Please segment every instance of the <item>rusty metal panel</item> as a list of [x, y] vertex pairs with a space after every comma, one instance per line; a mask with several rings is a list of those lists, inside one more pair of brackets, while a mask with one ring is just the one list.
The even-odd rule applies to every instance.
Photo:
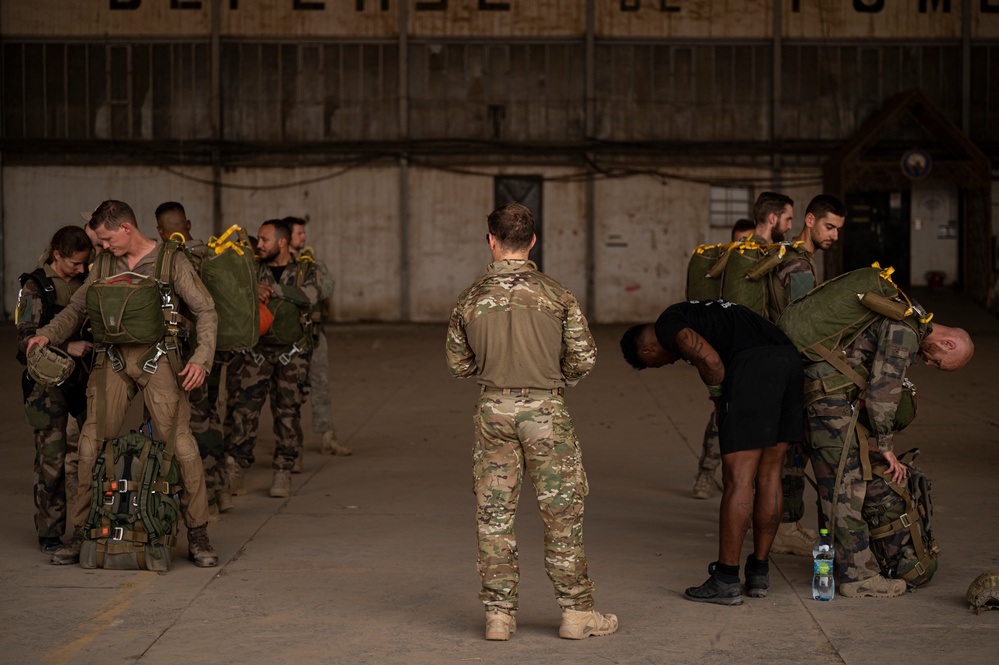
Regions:
[[312, 142], [331, 140], [390, 140], [398, 137], [398, 47], [394, 44], [345, 42], [325, 43], [298, 43], [234, 42], [223, 45], [222, 84], [225, 136], [232, 140]]
[[416, 36], [455, 37], [535, 37], [582, 36], [585, 31], [585, 11], [586, 3], [580, 0], [550, 0], [543, 2], [526, 2], [515, 0], [414, 0], [409, 11], [409, 33]]
[[601, 91], [596, 101], [596, 129], [598, 138], [610, 140], [766, 140], [769, 131], [770, 73], [770, 47], [764, 44], [676, 44], [604, 43], [597, 46], [596, 69], [597, 89]]
[[[316, 256], [327, 264], [336, 282], [333, 298], [333, 318], [338, 321], [400, 321], [400, 262], [399, 203], [398, 170], [392, 167], [354, 169], [331, 178], [341, 170], [334, 168], [250, 168], [233, 170], [225, 174], [224, 183], [240, 187], [223, 189], [224, 227], [236, 223], [244, 225], [254, 236], [264, 220], [289, 216], [306, 217], [308, 242], [316, 250]], [[268, 189], [276, 185], [292, 185], [274, 189]]]
[[410, 45], [409, 82], [410, 108], [410, 135], [414, 138], [459, 138], [540, 141], [566, 141], [582, 139], [585, 88], [582, 45], [566, 43], [526, 43], [418, 42]]
[[[999, 7], [993, 2], [989, 2], [973, 3], [973, 9], [977, 7], [978, 11], [973, 11], [971, 18], [971, 39], [993, 40], [999, 39]], [[988, 11], [984, 11], [987, 7]]]
[[[783, 14], [783, 31], [786, 38], [825, 39], [833, 38], [882, 39], [915, 38], [956, 39], [961, 37], [961, 0], [915, 0], [908, 2], [893, 2], [889, 0], [809, 0], [786, 3]], [[996, 21], [978, 20], [979, 24], [996, 26]], [[987, 16], [978, 10], [978, 3], [974, 3], [974, 15]]]
[[683, 39], [695, 38], [699, 39], [766, 38], [772, 35], [772, 0], [599, 0], [595, 3], [597, 36], [606, 37], [637, 37]]
[[885, 44], [876, 46], [791, 44], [784, 46], [782, 81], [783, 95], [779, 110], [780, 138], [840, 140], [851, 134], [890, 97], [907, 89], [920, 88], [956, 123], [960, 117], [960, 79], [950, 74], [960, 69], [960, 49], [959, 45], [923, 44]]

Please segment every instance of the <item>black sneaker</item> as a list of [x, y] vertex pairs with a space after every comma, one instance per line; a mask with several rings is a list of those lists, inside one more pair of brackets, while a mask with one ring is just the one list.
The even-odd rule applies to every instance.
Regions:
[[697, 587], [690, 587], [685, 590], [684, 595], [688, 600], [725, 605], [741, 605], [743, 601], [741, 586], [739, 582], [730, 583], [722, 582], [715, 577], [713, 564], [709, 569], [711, 575], [706, 582]]
[[751, 565], [750, 559], [748, 557], [745, 568], [746, 590], [746, 594], [752, 598], [763, 598], [767, 596], [769, 588], [769, 569], [763, 570]]
[[50, 555], [62, 548], [62, 542], [60, 538], [56, 537], [39, 537], [38, 541], [41, 552]]

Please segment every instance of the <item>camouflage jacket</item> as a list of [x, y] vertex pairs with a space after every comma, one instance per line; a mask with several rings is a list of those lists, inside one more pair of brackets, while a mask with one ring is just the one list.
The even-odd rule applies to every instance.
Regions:
[[[27, 340], [34, 336], [41, 325], [51, 319], [55, 312], [45, 312], [45, 300], [37, 284], [33, 279], [28, 279], [18, 294], [16, 315], [19, 351], [25, 353], [27, 345]], [[54, 288], [54, 309], [58, 311], [68, 305], [73, 294], [83, 283], [83, 276], [74, 276], [68, 282], [59, 277], [50, 264], [43, 264], [45, 276], [51, 281]], [[61, 343], [61, 348], [65, 350], [69, 342], [80, 340], [82, 337], [79, 328]]]
[[[865, 407], [873, 427], [872, 435], [877, 439], [877, 448], [883, 452], [893, 451], [893, 435], [892, 428], [902, 391], [902, 385], [907, 369], [916, 359], [920, 340], [913, 328], [903, 322], [883, 318], [863, 331], [844, 351], [848, 364], [868, 379], [868, 386], [865, 397]], [[837, 371], [824, 362], [819, 362], [805, 367], [806, 381]]]
[[[319, 271], [314, 268], [317, 264], [313, 262], [301, 261], [292, 258], [281, 274], [280, 279], [276, 281], [271, 267], [261, 260], [258, 265], [258, 277], [259, 283], [271, 286], [280, 297], [294, 304], [301, 309], [307, 309], [316, 305], [323, 296]], [[303, 280], [301, 286], [296, 286], [299, 270], [307, 270]]]
[[[213, 362], [217, 325], [217, 316], [212, 298], [196, 273], [194, 268], [183, 252], [178, 252], [175, 257], [173, 281], [174, 292], [187, 307], [196, 321], [197, 340], [207, 340], [200, 344], [187, 362], [200, 366], [210, 373]], [[48, 325], [38, 330], [37, 334], [47, 337], [52, 343], [61, 344], [77, 330], [87, 316], [86, 296], [90, 285], [95, 280], [95, 272], [91, 271], [82, 285], [73, 295], [67, 307]], [[163, 243], [158, 240], [154, 247], [130, 269], [126, 258], [116, 256], [113, 274], [130, 271], [148, 277], [155, 276], [157, 256]]]
[[806, 294], [817, 285], [816, 268], [812, 255], [803, 248], [794, 250], [795, 255], [783, 261], [774, 271], [770, 280], [770, 296], [768, 304], [768, 319], [775, 323], [790, 302]]
[[533, 262], [522, 260], [502, 260], [490, 264], [486, 273], [460, 295], [450, 318], [445, 351], [449, 369], [456, 378], [478, 377], [478, 383], [488, 387], [550, 389], [572, 385], [593, 369], [596, 359], [596, 346], [577, 301], [566, 287], [539, 271]]

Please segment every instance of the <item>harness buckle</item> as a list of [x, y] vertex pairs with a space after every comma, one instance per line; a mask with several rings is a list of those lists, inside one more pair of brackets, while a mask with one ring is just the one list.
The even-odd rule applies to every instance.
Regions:
[[112, 536], [112, 540], [120, 541], [123, 540], [124, 534], [124, 529], [121, 527], [115, 527]]
[[257, 352], [255, 349], [251, 348], [248, 351], [252, 359], [257, 366], [262, 365], [265, 359], [263, 354]]
[[151, 374], [155, 374], [158, 366], [158, 362], [160, 358], [167, 354], [167, 349], [162, 342], [155, 345], [156, 352], [154, 356], [145, 362], [143, 363], [142, 370], [147, 373]]
[[116, 373], [121, 372], [125, 367], [125, 363], [121, 358], [117, 349], [111, 345], [105, 346], [105, 352], [111, 363], [112, 371]]
[[278, 356], [278, 360], [282, 363], [281, 364], [286, 366], [293, 358], [297, 354], [303, 351], [304, 349], [299, 348], [296, 342], [288, 351]]

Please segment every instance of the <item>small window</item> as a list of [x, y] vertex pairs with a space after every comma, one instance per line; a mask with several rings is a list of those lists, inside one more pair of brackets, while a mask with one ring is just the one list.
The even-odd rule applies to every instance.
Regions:
[[710, 186], [710, 227], [731, 229], [738, 220], [744, 218], [752, 219], [752, 199], [750, 189], [745, 187]]

